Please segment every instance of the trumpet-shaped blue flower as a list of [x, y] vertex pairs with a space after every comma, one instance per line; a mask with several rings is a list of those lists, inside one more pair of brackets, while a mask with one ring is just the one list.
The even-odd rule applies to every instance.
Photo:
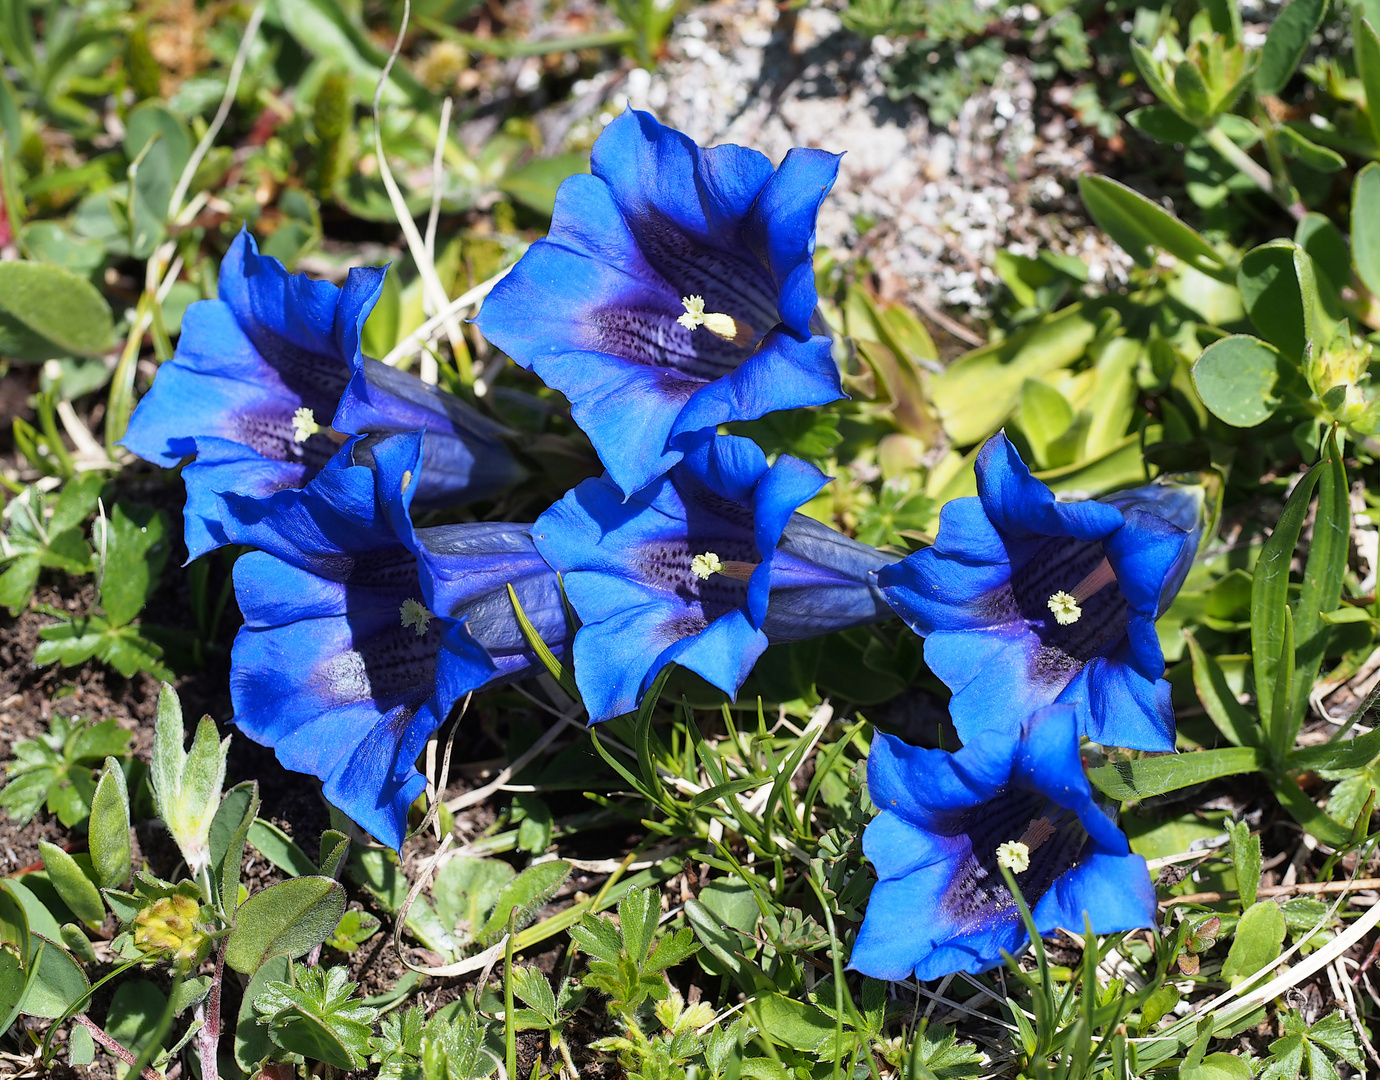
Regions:
[[226, 542], [218, 492], [264, 497], [280, 489], [301, 487], [333, 457], [340, 443], [330, 432], [379, 436], [404, 430], [425, 428], [432, 469], [422, 481], [420, 505], [440, 506], [489, 495], [523, 475], [501, 441], [504, 429], [445, 393], [361, 355], [358, 336], [381, 290], [384, 270], [353, 269], [344, 287], [288, 273], [278, 260], [260, 255], [248, 232], [238, 235], [221, 265], [218, 299], [197, 302], [188, 308], [174, 358], [161, 367], [152, 387], [133, 414], [123, 444], [141, 458], [170, 467], [193, 455], [199, 466], [187, 471], [186, 542], [192, 559]]
[[566, 592], [582, 623], [574, 641], [575, 675], [592, 722], [630, 712], [662, 667], [673, 662], [694, 671], [732, 696], [769, 642], [796, 640], [878, 620], [890, 614], [875, 585], [876, 572], [890, 557], [793, 512], [828, 481], [815, 467], [784, 455], [769, 468], [761, 450], [748, 439], [713, 435], [688, 448], [684, 462], [626, 500], [609, 476], [583, 482], [539, 518], [532, 530], [538, 550], [562, 576]]
[[1145, 860], [1130, 853], [1126, 838], [1095, 800], [1080, 763], [1075, 711], [1070, 705], [1046, 706], [1022, 725], [1017, 738], [982, 738], [953, 753], [916, 748], [884, 733], [874, 736], [868, 760], [869, 793], [881, 812], [865, 829], [862, 847], [878, 875], [852, 955], [851, 966], [871, 977], [894, 981], [912, 976], [925, 981], [956, 972], [978, 973], [1000, 964], [1002, 950], [1016, 956], [1029, 940], [999, 866], [1011, 869], [1042, 936], [1060, 927], [1083, 932], [1085, 911], [1098, 934], [1155, 926], [1156, 902]]
[[954, 500], [943, 508], [935, 544], [880, 572], [879, 582], [892, 607], [925, 640], [924, 653], [929, 668], [954, 691], [949, 708], [961, 738], [969, 743], [987, 729], [1011, 733], [1032, 710], [1056, 700], [1076, 704], [1082, 732], [1099, 743], [1149, 750], [1173, 750], [1174, 720], [1155, 621], [1173, 599], [1191, 565], [1202, 531], [1203, 489], [1152, 484], [1099, 501], [1060, 503], [1030, 472], [1004, 434], [998, 434], [981, 449], [977, 462], [979, 497]]
[[752, 419], [778, 409], [822, 404], [842, 396], [828, 337], [811, 332], [817, 301], [812, 263], [816, 215], [837, 174], [838, 156], [818, 150], [792, 149], [776, 170], [761, 153], [732, 144], [704, 150], [647, 114], [629, 110], [609, 124], [592, 149], [592, 175], [571, 176], [559, 188], [549, 236], [534, 244], [485, 302], [477, 322], [487, 338], [571, 400], [573, 417], [589, 436], [614, 482], [628, 495], [643, 487], [680, 459], [684, 437], [730, 420]]
[[[426, 783], [414, 765], [421, 747], [463, 695], [497, 679], [516, 677], [524, 668], [512, 639], [517, 626], [505, 587], [510, 581], [547, 626], [551, 595], [559, 608], [558, 582], [517, 526], [444, 526], [442, 550], [432, 553], [412, 528], [407, 512], [421, 472], [421, 434], [411, 432], [375, 446], [376, 469], [350, 464], [348, 446], [301, 490], [280, 491], [266, 498], [224, 495], [222, 513], [228, 540], [260, 548], [238, 560], [233, 578], [245, 622], [233, 648], [231, 686], [236, 724], [251, 738], [273, 748], [285, 767], [321, 777], [327, 798], [369, 832], [395, 848], [402, 842], [408, 808]], [[434, 586], [436, 575], [446, 576], [447, 591]], [[552, 643], [561, 650], [564, 619]]]

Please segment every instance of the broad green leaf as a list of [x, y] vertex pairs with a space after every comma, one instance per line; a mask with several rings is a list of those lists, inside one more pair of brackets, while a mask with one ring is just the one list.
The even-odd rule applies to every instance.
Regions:
[[1207, 1055], [1198, 1062], [1192, 1064], [1185, 1062], [1178, 1070], [1179, 1080], [1251, 1080], [1253, 1074], [1250, 1065], [1234, 1054], [1220, 1052]]
[[159, 138], [167, 148], [174, 178], [180, 174], [191, 155], [193, 144], [192, 136], [184, 121], [165, 106], [156, 101], [148, 100], [137, 105], [126, 114], [123, 147], [127, 158], [134, 161], [153, 139]]
[[653, 889], [632, 889], [619, 901], [619, 927], [623, 944], [623, 950], [639, 966], [647, 959], [654, 937], [660, 914], [659, 899]]
[[956, 359], [930, 383], [932, 401], [953, 444], [968, 447], [995, 432], [1016, 408], [1024, 382], [1068, 366], [1082, 357], [1097, 331], [1093, 319], [1076, 303], [1041, 321], [1029, 330], [1014, 334], [998, 343], [979, 348]]
[[1085, 205], [1097, 224], [1141, 266], [1153, 266], [1152, 249], [1158, 248], [1167, 251], [1204, 273], [1229, 281], [1229, 271], [1226, 261], [1204, 238], [1162, 207], [1119, 182], [1098, 175], [1088, 175], [1079, 178], [1079, 190]]
[[1231, 855], [1243, 908], [1248, 908], [1254, 904], [1262, 870], [1261, 842], [1259, 835], [1252, 835], [1249, 825], [1242, 820], [1232, 824], [1229, 830]]
[[23, 361], [39, 361], [62, 356], [98, 356], [112, 346], [113, 318], [105, 299], [89, 280], [56, 266], [26, 261], [0, 262], [0, 356]]
[[1201, 783], [1224, 776], [1259, 771], [1265, 764], [1259, 749], [1247, 746], [1222, 748], [1197, 752], [1142, 758], [1132, 761], [1120, 761], [1090, 769], [1089, 778], [1099, 789], [1111, 798], [1121, 801], [1144, 799]]
[[1321, 280], [1325, 279], [1328, 293], [1339, 298], [1343, 289], [1350, 285], [1352, 276], [1351, 250], [1345, 237], [1330, 219], [1316, 212], [1309, 212], [1299, 223], [1295, 232], [1295, 242], [1308, 253]]
[[245, 822], [245, 818], [252, 804], [257, 803], [257, 782], [245, 781], [230, 788], [223, 796], [212, 823], [208, 839], [212, 866], [220, 866], [224, 861], [235, 834]]
[[1164, 143], [1187, 145], [1199, 137], [1200, 132], [1198, 128], [1181, 117], [1172, 109], [1164, 105], [1153, 105], [1134, 110], [1126, 116], [1126, 120], [1137, 130], [1151, 138]]
[[170, 1002], [174, 1015], [179, 1015], [187, 1009], [205, 999], [209, 994], [212, 983], [212, 976], [201, 976], [194, 978], [190, 978], [174, 986]]
[[108, 757], [93, 798], [89, 826], [89, 847], [97, 884], [103, 888], [117, 888], [124, 885], [132, 872], [132, 855], [128, 791], [124, 774], [113, 757]]
[[257, 1022], [254, 1004], [263, 994], [270, 983], [286, 981], [290, 976], [290, 962], [286, 956], [275, 956], [266, 960], [254, 974], [244, 992], [235, 1029], [234, 1055], [236, 1061], [246, 1074], [253, 1075], [259, 1063], [274, 1051], [275, 1047], [269, 1035], [269, 1029]]
[[1260, 334], [1296, 364], [1304, 359], [1308, 340], [1307, 315], [1294, 260], [1294, 253], [1300, 249], [1290, 241], [1279, 240], [1255, 248], [1242, 257], [1238, 270], [1237, 281], [1247, 313]]
[[516, 910], [516, 929], [522, 929], [530, 923], [538, 911], [569, 878], [572, 868], [570, 863], [560, 860], [553, 860], [530, 866], [499, 891], [493, 910], [478, 936], [481, 944], [490, 944], [500, 938], [507, 929], [510, 913]]
[[80, 920], [92, 929], [99, 929], [105, 919], [105, 909], [97, 888], [85, 874], [72, 856], [57, 846], [45, 841], [39, 841], [40, 854], [53, 886], [62, 900]]
[[145, 259], [151, 256], [165, 236], [171, 196], [179, 174], [173, 168], [171, 152], [166, 138], [158, 137], [146, 145], [140, 157], [129, 166], [130, 196], [130, 252], [135, 259]]
[[0, 944], [0, 1037], [7, 1031], [18, 1014], [28, 980], [21, 955], [17, 948], [7, 942]]
[[1231, 335], [1215, 342], [1204, 350], [1192, 369], [1193, 384], [1205, 406], [1217, 417], [1231, 426], [1244, 428], [1256, 426], [1273, 415], [1281, 402], [1276, 390], [1283, 374], [1284, 362], [1278, 351], [1267, 343], [1249, 335]]
[[[168, 1005], [168, 998], [153, 982], [141, 979], [121, 982], [117, 985], [105, 1022], [107, 1033], [137, 1056], [150, 1047], [158, 1038], [161, 1022]], [[123, 1063], [116, 1063], [116, 1076], [127, 1076], [130, 1071], [128, 1066], [120, 1067]]]
[[1020, 426], [1030, 442], [1038, 463], [1041, 467], [1068, 464], [1067, 460], [1053, 461], [1050, 457], [1051, 446], [1073, 425], [1075, 413], [1067, 399], [1055, 388], [1039, 380], [1027, 379], [1020, 390], [1019, 420]]
[[1356, 274], [1371, 293], [1380, 297], [1380, 162], [1371, 162], [1358, 172], [1353, 187], [1350, 223], [1351, 243], [1351, 256]]
[[699, 962], [715, 974], [730, 973], [746, 993], [772, 989], [774, 985], [761, 969], [744, 955], [743, 940], [738, 933], [728, 928], [723, 919], [696, 900], [687, 901], [685, 909], [687, 919], [704, 950], [699, 955]]
[[548, 1026], [554, 1025], [557, 1018], [557, 1005], [555, 995], [547, 978], [536, 966], [526, 966], [513, 969], [512, 977], [514, 994], [532, 1010], [541, 1016]]
[[55, 940], [35, 934], [37, 941], [36, 960], [37, 968], [20, 1007], [21, 1014], [48, 1019], [56, 1019], [64, 1015], [87, 995], [89, 984], [79, 965]]
[[1285, 610], [1288, 600], [1289, 568], [1313, 491], [1325, 466], [1320, 463], [1307, 473], [1296, 485], [1287, 502], [1276, 527], [1262, 549], [1253, 574], [1251, 608], [1251, 639], [1257, 706], [1267, 731], [1273, 731], [1272, 712], [1275, 689], [1275, 675], [1284, 635]]
[[804, 1002], [789, 999], [778, 992], [758, 998], [757, 1011], [764, 1029], [770, 1032], [773, 1039], [793, 1049], [812, 1054], [821, 1054], [834, 1043], [836, 1032], [835, 1021], [817, 1008]]
[[510, 865], [500, 860], [461, 856], [449, 860], [437, 875], [431, 890], [436, 914], [461, 946], [472, 941], [485, 924], [505, 886], [515, 878], [516, 874]]
[[268, 1023], [273, 1041], [290, 1052], [345, 1070], [359, 1069], [367, 1063], [372, 1025], [378, 1013], [352, 997], [356, 987], [342, 967], [298, 969], [294, 985], [286, 982], [271, 982], [256, 999], [254, 1007], [261, 1023]]
[[127, 624], [136, 617], [157, 585], [170, 552], [170, 540], [167, 534], [167, 518], [160, 510], [121, 502], [116, 504], [111, 514], [106, 541], [106, 560], [101, 585], [101, 603], [111, 624], [116, 627]]
[[318, 873], [317, 866], [283, 830], [269, 822], [259, 819], [251, 824], [248, 831], [248, 842], [275, 866], [293, 876], [306, 876]]
[[1255, 88], [1260, 94], [1278, 95], [1293, 76], [1314, 33], [1318, 30], [1327, 8], [1327, 0], [1292, 0], [1279, 13], [1271, 26], [1262, 50], [1261, 60], [1254, 77]]
[[1356, 68], [1365, 91], [1366, 103], [1366, 113], [1370, 121], [1372, 138], [1380, 144], [1380, 36], [1369, 18], [1353, 19], [1352, 28]]
[[589, 158], [586, 154], [573, 153], [534, 159], [503, 177], [496, 186], [518, 202], [542, 214], [550, 216], [554, 209], [557, 189], [568, 176], [589, 172]]
[[1346, 159], [1340, 154], [1329, 148], [1318, 145], [1306, 136], [1300, 127], [1284, 125], [1277, 129], [1279, 146], [1286, 156], [1296, 159], [1309, 168], [1322, 173], [1332, 173], [1342, 171], [1346, 166]]
[[[58, 941], [61, 937], [60, 925], [44, 904], [20, 879], [10, 878], [0, 882], [0, 886], [9, 893], [11, 897], [21, 905], [30, 931], [53, 941]], [[30, 946], [36, 944], [31, 937]]]
[[1222, 978], [1232, 985], [1266, 967], [1279, 957], [1286, 929], [1285, 919], [1278, 905], [1271, 900], [1263, 900], [1255, 903], [1245, 911], [1238, 924], [1232, 945], [1221, 971]]
[[199, 722], [190, 753], [183, 750], [184, 728], [180, 703], [172, 687], [165, 683], [160, 692], [155, 729], [155, 741], [150, 777], [158, 812], [194, 873], [211, 864], [210, 833], [220, 802], [230, 738], [219, 741], [215, 723], [207, 715]]
[[345, 890], [337, 881], [321, 877], [300, 877], [280, 882], [250, 896], [236, 911], [236, 925], [228, 940], [225, 961], [233, 969], [245, 975], [253, 974], [268, 957], [282, 954], [296, 959], [327, 939], [336, 927], [345, 908]]

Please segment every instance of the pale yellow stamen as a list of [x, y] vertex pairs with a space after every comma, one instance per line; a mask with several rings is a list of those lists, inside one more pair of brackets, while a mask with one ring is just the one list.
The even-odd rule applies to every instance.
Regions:
[[321, 430], [319, 425], [316, 421], [312, 409], [305, 407], [296, 409], [292, 419], [294, 431], [294, 442], [299, 443], [304, 443], [313, 435]]
[[997, 860], [999, 864], [1017, 874], [1024, 872], [1030, 866], [1030, 852], [1027, 845], [1019, 841], [1008, 841], [999, 845], [997, 849]]
[[1078, 621], [1082, 613], [1081, 605], [1103, 588], [1116, 581], [1115, 573], [1105, 557], [1098, 565], [1075, 586], [1072, 592], [1058, 591], [1049, 598], [1048, 607], [1054, 614], [1056, 621], [1063, 626], [1070, 625]]
[[1051, 596], [1048, 601], [1048, 606], [1059, 625], [1065, 626], [1075, 623], [1081, 617], [1082, 611], [1074, 596], [1064, 591], [1058, 591]]
[[1056, 834], [1057, 830], [1047, 817], [1042, 816], [1032, 820], [1018, 840], [1004, 842], [998, 846], [996, 853], [999, 865], [1006, 867], [1017, 875], [1029, 869], [1031, 853]]
[[744, 322], [724, 313], [706, 312], [704, 298], [697, 295], [682, 297], [682, 303], [686, 311], [678, 317], [679, 324], [691, 331], [701, 326], [722, 339], [743, 346], [750, 344], [754, 334], [752, 328]]
[[723, 571], [724, 566], [718, 555], [713, 552], [706, 552], [699, 555], [694, 556], [691, 563], [692, 572], [702, 580], [708, 580], [712, 575]]
[[412, 480], [412, 472], [406, 469], [402, 475], [401, 482], [400, 491], [405, 494]]
[[429, 624], [433, 616], [424, 605], [414, 599], [409, 598], [403, 601], [400, 607], [401, 622], [403, 627], [414, 629], [419, 637], [426, 635]]

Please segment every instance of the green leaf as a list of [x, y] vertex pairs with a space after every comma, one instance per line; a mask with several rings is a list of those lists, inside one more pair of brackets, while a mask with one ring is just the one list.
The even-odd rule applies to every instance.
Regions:
[[1262, 550], [1253, 573], [1251, 604], [1251, 645], [1258, 709], [1267, 731], [1273, 732], [1272, 710], [1275, 693], [1275, 676], [1284, 636], [1285, 611], [1288, 599], [1289, 569], [1312, 494], [1324, 466], [1320, 462], [1297, 483], [1286, 504], [1279, 521]]
[[1281, 401], [1275, 389], [1285, 373], [1284, 361], [1277, 350], [1267, 343], [1249, 335], [1231, 335], [1215, 342], [1204, 350], [1192, 369], [1193, 384], [1205, 406], [1217, 417], [1231, 426], [1243, 428], [1254, 427], [1273, 415]]
[[248, 842], [275, 866], [293, 876], [306, 876], [318, 873], [318, 867], [283, 830], [270, 822], [259, 819], [251, 824], [248, 831]]
[[437, 915], [461, 947], [471, 942], [484, 926], [504, 889], [517, 876], [512, 867], [502, 860], [460, 856], [448, 860], [437, 875], [432, 887], [432, 895]]
[[28, 977], [20, 952], [12, 945], [7, 942], [0, 944], [0, 1037], [6, 1032], [17, 1018], [28, 981]]
[[[1371, 162], [1359, 171], [1353, 184], [1350, 222], [1351, 256], [1356, 274], [1368, 290], [1374, 295], [1380, 296], [1380, 162]], [[1380, 44], [1377, 44], [1377, 66], [1380, 64]], [[1375, 73], [1380, 80], [1380, 66]], [[1380, 104], [1380, 90], [1375, 101]]]
[[549, 901], [568, 879], [572, 869], [571, 864], [562, 860], [552, 860], [530, 866], [511, 881], [499, 892], [492, 912], [477, 937], [481, 944], [490, 944], [498, 940], [507, 929], [510, 913], [517, 911], [515, 928], [519, 930], [527, 926], [535, 917], [538, 910]]
[[1380, 756], [1380, 728], [1357, 737], [1298, 749], [1290, 753], [1287, 763], [1289, 768], [1294, 769], [1327, 772], [1344, 772], [1362, 768]]
[[130, 817], [128, 793], [124, 774], [113, 757], [108, 757], [93, 797], [88, 831], [90, 852], [97, 883], [101, 888], [120, 888], [129, 879], [132, 869], [132, 849], [130, 835]]
[[323, 877], [301, 877], [280, 882], [250, 896], [236, 911], [236, 925], [227, 942], [226, 963], [241, 974], [253, 974], [268, 957], [281, 954], [296, 958], [325, 941], [336, 927], [345, 909], [345, 890], [337, 881]]
[[1033, 327], [959, 357], [930, 382], [931, 399], [952, 442], [958, 446], [970, 446], [995, 432], [1016, 408], [1024, 382], [1069, 366], [1084, 356], [1097, 331], [1092, 316], [1076, 303], [1040, 321]]
[[514, 994], [527, 1006], [541, 1017], [547, 1027], [553, 1027], [557, 1021], [557, 1009], [556, 1000], [547, 977], [535, 966], [528, 966], [513, 969], [512, 977]]
[[123, 626], [135, 618], [157, 586], [170, 551], [166, 515], [152, 508], [119, 502], [113, 508], [106, 536], [106, 560], [101, 585], [101, 604], [112, 626]]
[[1201, 236], [1163, 208], [1123, 184], [1103, 176], [1087, 175], [1079, 178], [1079, 190], [1085, 205], [1097, 224], [1141, 266], [1153, 266], [1153, 248], [1162, 249], [1190, 264], [1199, 271], [1222, 280], [1230, 280], [1228, 266], [1222, 256]]
[[1350, 827], [1333, 820], [1306, 794], [1300, 789], [1292, 778], [1285, 776], [1271, 785], [1276, 798], [1291, 817], [1316, 838], [1324, 843], [1338, 848], [1346, 846], [1352, 842]]
[[1319, 29], [1327, 8], [1327, 0], [1292, 0], [1279, 13], [1271, 26], [1262, 50], [1261, 60], [1254, 77], [1255, 89], [1261, 94], [1278, 95], [1293, 76], [1313, 35]]
[[1164, 143], [1186, 145], [1194, 141], [1200, 134], [1199, 129], [1178, 115], [1173, 109], [1164, 105], [1155, 105], [1137, 109], [1127, 114], [1126, 119], [1134, 128], [1151, 138]]
[[1248, 824], [1242, 820], [1232, 824], [1229, 830], [1231, 855], [1237, 878], [1242, 907], [1247, 908], [1254, 904], [1262, 870], [1261, 842], [1259, 835], [1252, 835]]
[[1179, 1080], [1251, 1080], [1253, 1075], [1250, 1065], [1240, 1058], [1232, 1054], [1219, 1052], [1205, 1056], [1199, 1062], [1192, 1064], [1185, 1062], [1178, 1070]]
[[174, 984], [170, 1003], [174, 1015], [180, 1015], [188, 1008], [204, 1000], [209, 994], [211, 988], [212, 980], [211, 976], [202, 976], [187, 979], [178, 984]]
[[1342, 155], [1331, 149], [1319, 145], [1308, 138], [1304, 133], [1302, 126], [1281, 125], [1277, 130], [1278, 141], [1281, 149], [1286, 156], [1297, 160], [1307, 167], [1322, 173], [1331, 173], [1338, 172], [1346, 168], [1346, 161]]
[[289, 1052], [345, 1070], [361, 1069], [367, 1063], [372, 1027], [377, 1011], [352, 998], [356, 986], [342, 967], [327, 968], [300, 968], [295, 971], [297, 985], [280, 982], [270, 982], [253, 1003], [261, 1023], [268, 1024], [273, 1042]]
[[1238, 924], [1231, 948], [1221, 970], [1222, 978], [1233, 986], [1271, 964], [1279, 957], [1286, 929], [1285, 919], [1278, 905], [1270, 899], [1257, 902], [1245, 911]]
[[155, 741], [150, 777], [158, 811], [194, 874], [211, 863], [209, 840], [212, 824], [219, 808], [230, 738], [219, 742], [215, 723], [207, 715], [199, 722], [190, 753], [183, 750], [184, 728], [180, 703], [173, 688], [165, 683], [160, 692], [155, 729]]
[[1260, 771], [1265, 764], [1258, 748], [1247, 746], [1222, 748], [1197, 752], [1142, 758], [1132, 761], [1120, 761], [1090, 769], [1088, 775], [1093, 784], [1109, 797], [1120, 801], [1139, 800], [1181, 789], [1224, 776]]
[[587, 154], [570, 153], [549, 157], [535, 158], [516, 170], [510, 172], [498, 182], [497, 187], [525, 206], [549, 217], [553, 213], [557, 189], [563, 181], [572, 175], [589, 172], [589, 159]]
[[37, 941], [36, 960], [37, 968], [20, 1007], [21, 1014], [48, 1019], [57, 1019], [65, 1015], [87, 996], [89, 984], [79, 965], [56, 941], [35, 933]]
[[579, 692], [572, 672], [559, 661], [532, 624], [525, 612], [513, 586], [508, 583], [507, 590], [518, 624], [528, 644], [546, 669], [572, 699], [576, 701], [580, 700]]
[[834, 1044], [836, 1033], [835, 1022], [819, 1009], [804, 1002], [789, 999], [779, 993], [771, 993], [758, 999], [757, 1009], [763, 1028], [771, 1033], [772, 1039], [798, 1051], [821, 1055]]
[[1258, 727], [1247, 709], [1237, 701], [1216, 658], [1204, 651], [1193, 634], [1185, 629], [1183, 635], [1192, 659], [1194, 685], [1200, 702], [1218, 730], [1235, 746], [1259, 746], [1261, 742]]
[[[253, 782], [250, 786], [248, 805], [240, 808], [240, 799], [236, 798], [232, 803], [228, 794], [222, 802], [221, 811], [231, 804], [231, 816], [238, 811], [240, 820], [218, 861], [219, 869], [219, 890], [221, 909], [227, 918], [232, 919], [238, 902], [244, 850], [252, 828], [257, 820], [257, 813], [260, 805], [257, 782]], [[215, 842], [213, 838], [211, 845], [213, 865], [217, 865]], [[233, 795], [247, 785], [237, 785], [229, 795]], [[218, 810], [217, 819], [221, 816]]]
[[72, 856], [55, 845], [45, 841], [40, 841], [39, 850], [45, 868], [53, 885], [61, 899], [82, 922], [92, 929], [99, 929], [105, 919], [105, 909], [97, 888], [85, 874]]
[[[149, 980], [140, 980], [123, 982], [117, 986], [105, 1022], [107, 1033], [137, 1056], [141, 1054], [158, 1040], [161, 1021], [167, 1009], [168, 1001], [164, 993]], [[119, 1069], [120, 1062], [115, 1070], [118, 1076], [127, 1076], [130, 1071], [127, 1065]]]
[[1241, 259], [1236, 281], [1247, 313], [1262, 336], [1278, 348], [1284, 356], [1297, 363], [1304, 359], [1309, 338], [1305, 305], [1295, 264], [1294, 253], [1300, 250], [1292, 241], [1277, 240], [1254, 248]]
[[235, 1059], [247, 1075], [253, 1075], [259, 1064], [276, 1048], [269, 1036], [269, 1030], [258, 1023], [254, 1005], [262, 996], [270, 984], [284, 982], [290, 977], [291, 966], [287, 956], [277, 956], [267, 959], [254, 974], [244, 992], [235, 1029]]
[[26, 261], [0, 262], [0, 356], [23, 361], [39, 361], [62, 356], [99, 356], [112, 346], [113, 318], [105, 299], [89, 280], [56, 266]]
[[1290, 747], [1308, 709], [1308, 698], [1320, 668], [1332, 631], [1322, 616], [1337, 609], [1347, 566], [1350, 526], [1349, 488], [1343, 460], [1334, 431], [1323, 445], [1314, 524], [1301, 590], [1295, 606], [1294, 626], [1296, 671], [1290, 702], [1290, 725], [1288, 743]]
[[1356, 69], [1365, 90], [1366, 104], [1366, 114], [1369, 118], [1372, 138], [1380, 144], [1380, 37], [1369, 18], [1353, 19], [1352, 24]]

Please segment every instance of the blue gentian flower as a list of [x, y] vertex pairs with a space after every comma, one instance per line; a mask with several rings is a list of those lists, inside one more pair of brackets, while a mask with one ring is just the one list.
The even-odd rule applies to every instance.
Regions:
[[[376, 445], [377, 470], [351, 464], [348, 444], [301, 490], [283, 490], [265, 498], [224, 495], [222, 513], [228, 540], [260, 548], [240, 558], [233, 572], [237, 598], [245, 620], [232, 652], [231, 690], [236, 724], [253, 739], [272, 748], [286, 768], [319, 776], [328, 799], [379, 840], [397, 848], [404, 837], [407, 809], [426, 784], [414, 765], [420, 749], [465, 694], [495, 680], [521, 675], [520, 649], [511, 642], [517, 625], [505, 587], [511, 581], [539, 625], [550, 625], [551, 596], [559, 608], [559, 584], [518, 526], [448, 526], [430, 532], [446, 534], [443, 550], [418, 558], [427, 541], [412, 529], [407, 510], [421, 474], [422, 436], [413, 432]], [[565, 649], [563, 616], [552, 648]], [[446, 574], [448, 591], [437, 588], [431, 578]]]
[[1017, 955], [1029, 939], [999, 867], [1011, 869], [1042, 936], [1060, 927], [1083, 932], [1085, 911], [1098, 934], [1156, 926], [1156, 899], [1144, 858], [1130, 853], [1126, 838], [1096, 800], [1080, 764], [1075, 709], [1065, 704], [1042, 708], [1022, 725], [1017, 738], [980, 738], [954, 753], [916, 748], [886, 734], [874, 735], [868, 760], [869, 794], [881, 812], [865, 829], [862, 847], [878, 876], [851, 957], [851, 967], [873, 978], [895, 981], [912, 976], [925, 981], [956, 972], [978, 973], [1002, 963], [1001, 951]]
[[1163, 657], [1154, 623], [1180, 588], [1194, 557], [1202, 531], [1203, 488], [1151, 484], [1099, 501], [1061, 503], [1033, 476], [1003, 433], [983, 446], [976, 463], [979, 497], [956, 499], [943, 507], [935, 544], [880, 572], [879, 582], [892, 607], [925, 640], [924, 655], [929, 668], [954, 692], [949, 708], [961, 739], [970, 743], [985, 729], [1011, 733], [1034, 709], [1057, 700], [1077, 705], [1081, 733], [1102, 744], [1158, 751], [1173, 750], [1175, 727]]
[[188, 308], [174, 358], [160, 367], [153, 385], [133, 414], [122, 444], [140, 457], [170, 468], [192, 455], [204, 466], [187, 471], [186, 541], [191, 559], [226, 543], [217, 492], [225, 491], [262, 497], [280, 489], [300, 487], [325, 465], [340, 446], [330, 431], [373, 436], [424, 427], [432, 469], [422, 480], [419, 506], [442, 506], [486, 496], [523, 476], [501, 439], [504, 429], [444, 392], [361, 355], [358, 336], [382, 288], [384, 269], [353, 269], [344, 287], [288, 273], [279, 260], [259, 255], [252, 236], [242, 231], [221, 263], [218, 299], [196, 302]]
[[882, 619], [890, 614], [875, 585], [876, 574], [891, 558], [794, 512], [828, 481], [811, 465], [783, 455], [769, 468], [761, 450], [748, 439], [712, 435], [687, 448], [685, 460], [657, 481], [627, 499], [608, 475], [581, 483], [539, 518], [531, 530], [539, 551], [561, 575], [568, 597], [582, 624], [574, 639], [574, 671], [592, 723], [632, 711], [661, 668], [674, 661], [733, 696], [769, 642], [801, 639]]
[[777, 169], [757, 151], [733, 145], [705, 149], [641, 111], [628, 110], [608, 125], [593, 147], [590, 175], [575, 175], [560, 185], [548, 237], [535, 243], [484, 303], [477, 322], [485, 337], [570, 399], [574, 419], [589, 436], [614, 482], [628, 495], [648, 484], [681, 458], [680, 439], [730, 420], [753, 419], [775, 410], [822, 404], [842, 396], [829, 338], [811, 330], [817, 304], [812, 258], [817, 210], [836, 177], [839, 156], [818, 150], [792, 149]]

